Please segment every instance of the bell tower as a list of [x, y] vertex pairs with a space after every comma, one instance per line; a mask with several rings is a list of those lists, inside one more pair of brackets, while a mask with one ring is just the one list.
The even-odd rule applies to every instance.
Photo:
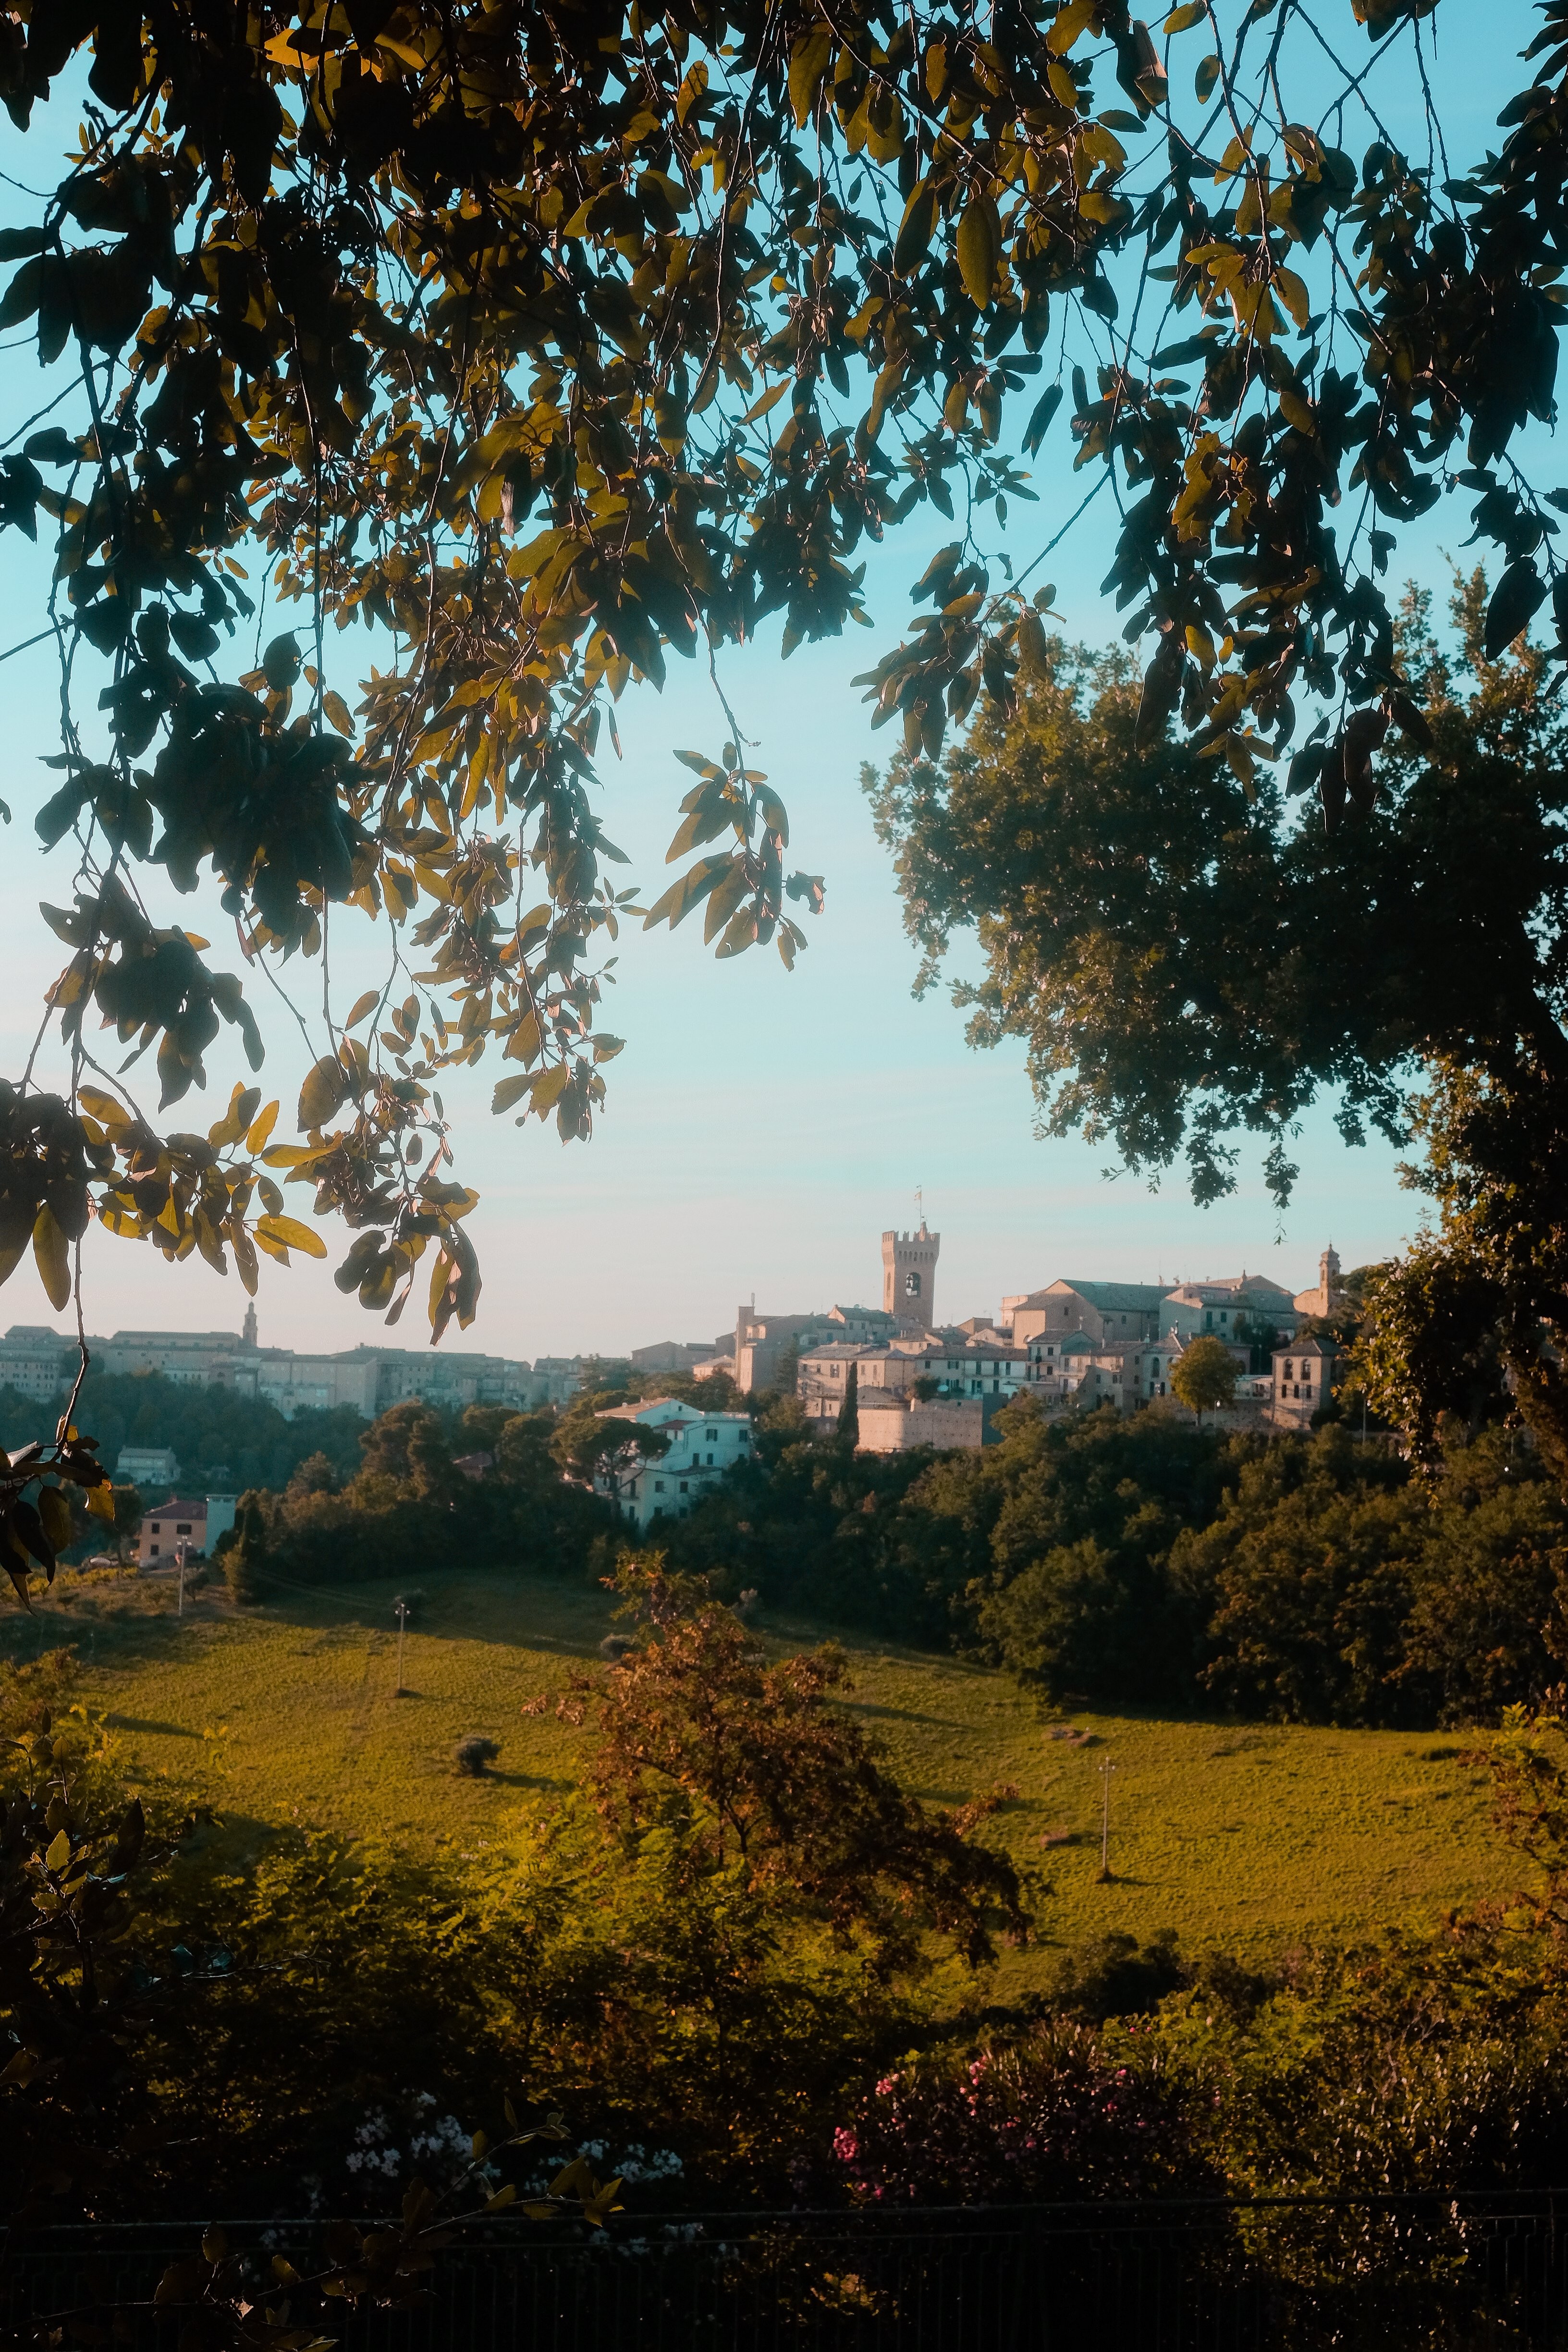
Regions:
[[884, 1274], [883, 1309], [897, 1318], [901, 1328], [917, 1332], [934, 1326], [934, 1279], [941, 1236], [929, 1232], [922, 1213], [918, 1231], [911, 1233], [884, 1232], [881, 1238]]

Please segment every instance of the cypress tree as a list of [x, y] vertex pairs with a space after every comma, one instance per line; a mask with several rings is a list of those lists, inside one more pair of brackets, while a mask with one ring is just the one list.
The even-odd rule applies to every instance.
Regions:
[[837, 1423], [837, 1444], [846, 1451], [854, 1452], [858, 1443], [858, 1364], [852, 1360], [848, 1368], [844, 1396]]

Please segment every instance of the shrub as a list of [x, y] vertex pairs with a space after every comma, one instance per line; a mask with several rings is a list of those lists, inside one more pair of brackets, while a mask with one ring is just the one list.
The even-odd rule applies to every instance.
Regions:
[[927, 2203], [1038, 2201], [1094, 2197], [1135, 2198], [1211, 2186], [1205, 2159], [1157, 2060], [1134, 2069], [1105, 2054], [1092, 2030], [1072, 2020], [1043, 2024], [1015, 2046], [984, 2049], [967, 2061], [944, 2059], [889, 2073], [834, 2137], [834, 2152], [845, 2183], [858, 2200]]
[[619, 1664], [636, 1647], [634, 1638], [626, 1634], [610, 1633], [598, 1644], [599, 1655], [611, 1664]]
[[460, 1773], [474, 1777], [481, 1777], [489, 1764], [495, 1760], [500, 1753], [500, 1743], [480, 1735], [467, 1735], [457, 1743], [454, 1753], [457, 1769]]

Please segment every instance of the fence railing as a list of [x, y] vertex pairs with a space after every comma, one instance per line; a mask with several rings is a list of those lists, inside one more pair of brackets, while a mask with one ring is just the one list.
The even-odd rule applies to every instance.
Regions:
[[[1517, 2193], [842, 2211], [619, 2216], [604, 2234], [518, 2223], [489, 2226], [438, 2255], [428, 2303], [410, 2313], [327, 2308], [323, 2326], [350, 2352], [1568, 2352], [1568, 2189]], [[0, 2243], [0, 2329], [94, 2301], [126, 2306], [121, 2341], [159, 2346], [165, 2324], [147, 2305], [165, 2263], [194, 2248], [200, 2223], [45, 2231]], [[307, 2270], [321, 2240], [318, 2221], [228, 2223], [229, 2246], [252, 2266], [258, 2297], [269, 2293], [274, 2252]]]

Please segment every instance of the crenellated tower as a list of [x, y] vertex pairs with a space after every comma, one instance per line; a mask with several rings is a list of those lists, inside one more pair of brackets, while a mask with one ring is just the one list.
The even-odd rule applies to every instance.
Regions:
[[918, 1331], [934, 1326], [934, 1277], [941, 1243], [940, 1234], [929, 1233], [923, 1215], [917, 1232], [902, 1234], [886, 1230], [881, 1236], [884, 1274], [883, 1310], [898, 1318], [900, 1325]]

